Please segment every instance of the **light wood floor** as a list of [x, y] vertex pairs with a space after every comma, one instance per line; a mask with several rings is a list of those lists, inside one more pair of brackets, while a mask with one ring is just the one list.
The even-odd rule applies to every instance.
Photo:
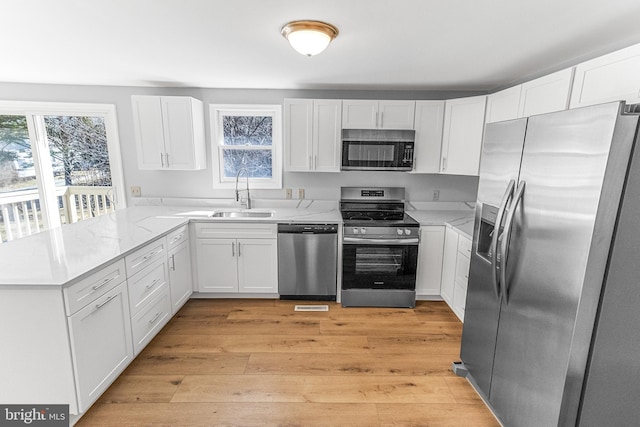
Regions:
[[445, 426], [500, 426], [466, 380], [455, 376], [450, 370], [451, 362], [458, 360], [462, 325], [443, 302], [420, 302], [415, 309], [343, 308], [337, 303], [329, 303], [329, 312], [293, 312], [294, 305], [318, 303], [271, 300], [190, 300], [76, 425], [81, 426]]

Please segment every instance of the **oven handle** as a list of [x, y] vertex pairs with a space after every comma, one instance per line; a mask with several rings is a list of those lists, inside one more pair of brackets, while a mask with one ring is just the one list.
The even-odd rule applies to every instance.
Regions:
[[344, 236], [343, 239], [343, 244], [365, 244], [388, 245], [419, 245], [419, 238], [399, 239], [378, 239], [362, 238], [348, 237]]

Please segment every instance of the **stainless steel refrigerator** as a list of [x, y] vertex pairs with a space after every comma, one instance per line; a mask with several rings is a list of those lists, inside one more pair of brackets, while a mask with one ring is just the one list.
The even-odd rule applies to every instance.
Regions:
[[471, 261], [462, 340], [461, 358], [470, 380], [505, 426], [592, 426], [635, 425], [640, 417], [640, 245], [640, 167], [637, 148], [639, 115], [621, 101], [487, 125], [482, 153]]

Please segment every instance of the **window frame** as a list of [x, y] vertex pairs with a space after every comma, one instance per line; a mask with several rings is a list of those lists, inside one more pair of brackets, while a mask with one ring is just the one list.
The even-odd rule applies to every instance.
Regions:
[[[272, 144], [270, 150], [272, 154], [272, 179], [258, 178], [249, 178], [250, 189], [282, 189], [282, 154], [283, 150], [282, 117], [282, 106], [278, 104], [209, 104], [209, 111], [211, 130], [211, 144], [213, 172], [213, 188], [218, 189], [226, 189], [235, 188], [235, 178], [223, 178], [224, 171], [222, 149], [229, 148], [243, 149], [242, 146], [224, 145], [222, 119], [223, 115], [241, 115], [272, 116]], [[267, 150], [263, 146], [249, 146]], [[242, 180], [244, 184], [246, 180], [243, 174]]]
[[[118, 129], [116, 107], [112, 104], [77, 103], [57, 102], [6, 101], [0, 101], [0, 115], [24, 115], [27, 119], [30, 139], [34, 156], [34, 166], [36, 170], [36, 176], [48, 176], [53, 174], [50, 162], [39, 162], [40, 156], [48, 158], [48, 152], [44, 116], [99, 116], [104, 118], [113, 190], [113, 198], [116, 210], [126, 208], [126, 202], [121, 151]], [[57, 212], [57, 199], [55, 186], [47, 180], [38, 179], [38, 188], [45, 229], [57, 228], [61, 225], [60, 217], [50, 213]]]

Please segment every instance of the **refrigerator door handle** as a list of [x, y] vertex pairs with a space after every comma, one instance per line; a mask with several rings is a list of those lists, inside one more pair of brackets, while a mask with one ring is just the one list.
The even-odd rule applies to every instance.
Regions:
[[498, 245], [501, 234], [500, 231], [502, 224], [505, 211], [507, 206], [512, 198], [515, 185], [515, 180], [511, 179], [508, 184], [500, 205], [496, 218], [492, 238], [491, 247], [493, 251], [493, 256], [491, 259], [495, 296], [499, 300], [501, 295], [500, 290], [500, 279], [498, 263], [499, 253], [499, 249]]
[[521, 181], [517, 189], [509, 210], [506, 220], [503, 234], [505, 234], [501, 242], [501, 256], [500, 283], [505, 303], [508, 305], [508, 289], [506, 275], [508, 256], [508, 249], [511, 236], [511, 228], [516, 210], [523, 196], [526, 183], [525, 181]]

